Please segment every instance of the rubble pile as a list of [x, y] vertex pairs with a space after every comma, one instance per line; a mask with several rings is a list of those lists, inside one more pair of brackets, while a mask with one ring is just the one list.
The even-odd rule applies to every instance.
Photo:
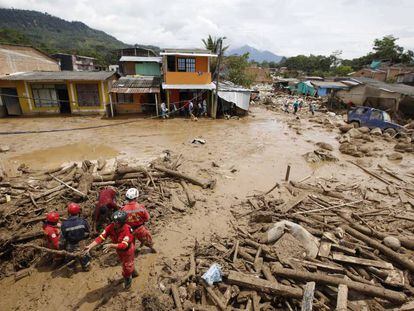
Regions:
[[231, 238], [214, 237], [202, 245], [197, 244], [190, 256], [189, 264], [185, 271], [175, 271], [170, 267], [159, 284], [163, 291], [171, 293], [177, 310], [307, 310], [385, 310], [402, 306], [400, 310], [409, 310], [413, 309], [414, 281], [414, 229], [412, 225], [414, 213], [406, 212], [414, 206], [413, 182], [414, 174], [403, 175], [389, 168], [381, 167], [377, 171], [352, 162], [367, 174], [368, 180], [356, 180], [350, 185], [335, 179], [306, 178], [307, 182], [293, 182], [277, 185], [265, 193], [249, 197], [233, 214], [236, 220], [231, 224], [236, 234]]
[[370, 129], [366, 127], [355, 128], [350, 124], [340, 125], [339, 129], [342, 134], [338, 138], [340, 145], [339, 149], [341, 153], [347, 154], [356, 157], [379, 157], [384, 150], [380, 143], [395, 142], [394, 152], [387, 155], [395, 159], [403, 157], [402, 154], [398, 155], [398, 153], [414, 153], [414, 145], [413, 145], [410, 137], [405, 133], [396, 134], [392, 135], [388, 132], [384, 131], [384, 133], [378, 128]]
[[10, 178], [5, 177], [0, 182], [0, 278], [12, 275], [20, 275], [22, 268], [26, 270], [35, 266], [42, 258], [40, 250], [24, 246], [26, 242], [38, 246], [42, 245], [43, 239], [42, 223], [47, 212], [58, 211], [64, 220], [67, 215], [66, 209], [69, 201], [81, 203], [82, 213], [91, 225], [98, 192], [102, 187], [113, 186], [118, 192], [120, 199], [128, 188], [135, 187], [140, 190], [140, 202], [146, 206], [155, 222], [150, 221], [149, 228], [154, 232], [178, 210], [173, 208], [172, 200], [181, 201], [181, 212], [185, 212], [196, 203], [192, 190], [188, 187], [187, 182], [195, 184], [203, 188], [212, 187], [211, 182], [192, 177], [176, 171], [180, 165], [181, 157], [172, 156], [168, 153], [162, 158], [156, 160], [149, 166], [138, 166], [131, 163], [114, 161], [112, 166], [105, 161], [75, 163], [45, 171], [31, 171], [28, 167], [20, 166], [21, 176]]

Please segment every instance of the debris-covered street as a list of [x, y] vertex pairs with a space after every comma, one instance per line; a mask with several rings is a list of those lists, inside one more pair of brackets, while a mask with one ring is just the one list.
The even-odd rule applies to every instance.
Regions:
[[[254, 105], [249, 116], [240, 119], [220, 120], [201, 119], [197, 122], [178, 118], [166, 121], [140, 120], [117, 126], [80, 131], [2, 136], [2, 144], [11, 149], [0, 154], [4, 175], [0, 190], [1, 200], [1, 302], [4, 309], [36, 310], [48, 304], [47, 309], [122, 310], [129, 307], [141, 310], [228, 310], [299, 310], [304, 294], [318, 298], [312, 308], [319, 310], [345, 310], [380, 310], [408, 304], [413, 294], [411, 275], [414, 271], [413, 250], [413, 153], [407, 149], [394, 151], [395, 145], [410, 144], [409, 138], [393, 138], [361, 129], [348, 129], [339, 116], [319, 111], [313, 116], [304, 108], [299, 113], [299, 118], [283, 112], [281, 105]], [[149, 224], [158, 253], [152, 254], [144, 247], [137, 251], [136, 262], [138, 273], [130, 292], [125, 292], [119, 284], [121, 276], [115, 256], [94, 249], [91, 272], [71, 272], [64, 267], [59, 269], [39, 268], [44, 253], [34, 248], [21, 247], [28, 243], [41, 244], [38, 238], [44, 213], [56, 209], [64, 214], [68, 200], [80, 202], [84, 215], [92, 217], [97, 192], [104, 184], [118, 188], [120, 201], [128, 187], [135, 186], [141, 190], [140, 202], [146, 206], [151, 216]], [[72, 117], [64, 119], [56, 118], [26, 119], [23, 125], [19, 119], [2, 120], [2, 130], [34, 130], [96, 126], [129, 120], [102, 120], [96, 117]], [[220, 266], [222, 281], [209, 288], [200, 277], [215, 263]], [[85, 193], [84, 197], [61, 182]]]

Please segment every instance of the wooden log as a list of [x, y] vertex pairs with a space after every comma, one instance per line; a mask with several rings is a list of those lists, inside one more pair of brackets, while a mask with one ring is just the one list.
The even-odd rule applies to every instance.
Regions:
[[279, 268], [275, 266], [272, 266], [272, 272], [278, 276], [285, 277], [289, 279], [308, 282], [310, 281], [314, 281], [321, 284], [334, 285], [344, 284], [348, 286], [348, 288], [371, 297], [376, 297], [385, 299], [393, 302], [400, 303], [404, 303], [407, 299], [406, 295], [402, 293], [395, 291], [390, 290], [380, 287], [357, 282], [345, 279], [322, 274], [318, 273], [313, 273], [291, 269]]
[[240, 247], [239, 248], [239, 252], [238, 252], [240, 256], [241, 257], [246, 260], [252, 263], [254, 263], [254, 257], [250, 255], [250, 254], [246, 252], [246, 250]]
[[[347, 216], [347, 214], [343, 213], [338, 213], [339, 216], [348, 222], [349, 222], [349, 226], [358, 231], [369, 236], [371, 236], [379, 239], [383, 239], [388, 236], [394, 236], [396, 235], [376, 231], [368, 228], [359, 224], [353, 219]], [[402, 246], [403, 246], [409, 249], [414, 250], [414, 239], [401, 236], [396, 236], [400, 241]]]
[[325, 241], [321, 241], [319, 249], [318, 256], [323, 257], [328, 257], [330, 253], [331, 249], [332, 243]]
[[301, 311], [312, 311], [313, 305], [313, 301], [315, 289], [315, 282], [309, 282], [305, 284], [304, 292], [302, 302]]
[[277, 279], [273, 276], [269, 267], [267, 264], [263, 264], [261, 268], [261, 270], [263, 274], [266, 279], [267, 280], [274, 283], [278, 283]]
[[239, 240], [235, 240], [235, 245], [234, 252], [232, 260], [233, 263], [237, 262], [236, 261], [239, 249]]
[[348, 226], [344, 228], [347, 233], [360, 240], [364, 242], [368, 245], [378, 250], [391, 260], [392, 260], [412, 272], [414, 272], [414, 262], [410, 260], [398, 253], [394, 251], [386, 246], [356, 230]]
[[184, 180], [180, 180], [180, 183], [186, 195], [190, 209], [192, 206], [193, 208], [196, 203], [196, 201], [193, 194], [189, 188], [187, 184]]
[[285, 182], [288, 182], [289, 181], [291, 166], [289, 163], [287, 166], [287, 168], [285, 176]]
[[301, 289], [272, 282], [262, 279], [257, 278], [253, 276], [239, 272], [231, 271], [227, 277], [227, 281], [231, 284], [242, 286], [246, 288], [269, 294], [279, 295], [285, 297], [302, 298], [303, 293]]
[[73, 253], [65, 251], [66, 250], [57, 250], [51, 249], [33, 244], [25, 244], [21, 245], [15, 245], [15, 247], [20, 248], [34, 248], [48, 253], [65, 256], [70, 257], [82, 258], [85, 255], [81, 252], [73, 252]]
[[348, 256], [338, 253], [334, 252], [332, 255], [332, 259], [335, 261], [343, 262], [348, 263], [365, 266], [371, 266], [386, 269], [393, 269], [393, 265], [390, 263], [382, 261], [379, 261], [361, 258], [358, 257]]
[[176, 308], [177, 311], [183, 311], [183, 310], [177, 286], [174, 284], [172, 285], [171, 286], [171, 291], [174, 301]]
[[205, 182], [190, 176], [184, 174], [177, 171], [171, 170], [162, 166], [154, 165], [154, 169], [155, 169], [173, 177], [186, 180], [187, 181], [191, 183], [199, 186], [205, 189], [206, 188], [211, 187], [211, 182]]
[[255, 291], [254, 294], [252, 296], [252, 301], [253, 311], [260, 311], [260, 295], [259, 297]]
[[94, 164], [89, 161], [85, 160], [82, 164], [82, 168], [84, 172], [80, 178], [79, 180], [78, 187], [77, 187], [80, 192], [84, 194], [88, 194], [91, 189], [93, 180], [94, 180], [93, 176], [93, 172]]
[[214, 289], [208, 286], [203, 282], [203, 285], [207, 292], [210, 297], [215, 304], [221, 311], [225, 311], [227, 310], [227, 306], [224, 303], [224, 298], [223, 300], [212, 290]]
[[180, 286], [186, 283], [190, 278], [195, 277], [195, 272], [196, 274], [195, 268], [196, 270], [195, 256], [193, 252], [191, 255], [190, 253], [190, 266], [189, 270], [185, 276], [180, 280], [179, 285]]
[[17, 282], [19, 280], [31, 275], [33, 271], [33, 269], [34, 268], [31, 267], [15, 272], [14, 277], [15, 282]]
[[83, 198], [86, 198], [87, 196], [88, 195], [72, 187], [68, 184], [61, 180], [51, 174], [48, 175], [52, 177], [52, 178], [68, 188]]
[[347, 306], [348, 294], [348, 289], [347, 285], [343, 284], [340, 284], [338, 287], [337, 303], [336, 307], [336, 311], [346, 311], [348, 310]]

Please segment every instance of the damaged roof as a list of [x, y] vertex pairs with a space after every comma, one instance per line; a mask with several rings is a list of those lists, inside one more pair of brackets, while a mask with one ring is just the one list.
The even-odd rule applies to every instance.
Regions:
[[15, 81], [70, 81], [74, 80], [79, 81], [104, 81], [117, 74], [115, 72], [105, 71], [53, 71], [33, 71], [31, 72], [25, 72], [1, 76], [0, 80]]
[[146, 76], [141, 77], [122, 77], [118, 80], [114, 82], [110, 92], [115, 93], [160, 93], [160, 85], [161, 81], [160, 77]]
[[407, 85], [398, 83], [392, 83], [394, 84], [387, 83], [373, 79], [364, 77], [353, 77], [352, 80], [356, 81], [361, 84], [369, 85], [369, 86], [384, 90], [385, 91], [399, 93], [404, 95], [413, 96], [414, 96], [414, 87], [412, 86]]
[[348, 88], [348, 85], [338, 81], [310, 81], [312, 85], [313, 85], [320, 88]]

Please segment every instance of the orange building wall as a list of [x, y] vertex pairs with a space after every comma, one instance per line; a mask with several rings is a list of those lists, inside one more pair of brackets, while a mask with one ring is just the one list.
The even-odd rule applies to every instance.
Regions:
[[196, 57], [196, 71], [199, 72], [208, 72], [208, 57]]

